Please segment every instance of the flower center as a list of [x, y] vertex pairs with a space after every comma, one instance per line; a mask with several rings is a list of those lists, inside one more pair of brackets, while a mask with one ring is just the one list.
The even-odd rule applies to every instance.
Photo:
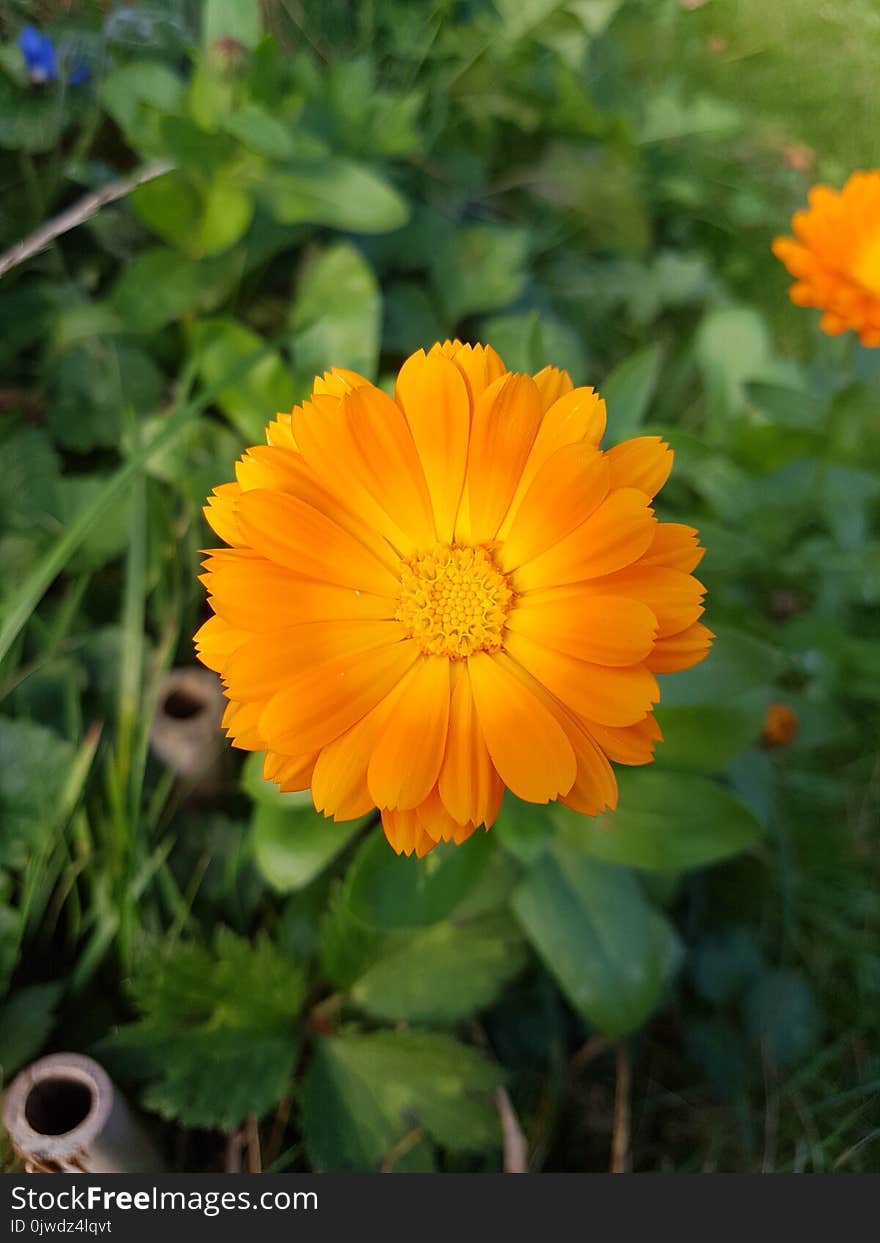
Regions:
[[880, 296], [880, 228], [874, 234], [860, 249], [855, 258], [853, 269], [854, 274], [859, 283], [872, 294]]
[[503, 630], [514, 596], [508, 580], [496, 566], [489, 552], [482, 548], [441, 546], [401, 563], [401, 591], [396, 615], [425, 653], [459, 659], [480, 651], [495, 651], [501, 646]]

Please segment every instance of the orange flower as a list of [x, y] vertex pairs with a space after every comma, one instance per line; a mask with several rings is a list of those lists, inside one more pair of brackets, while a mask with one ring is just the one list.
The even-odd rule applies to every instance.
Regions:
[[336, 369], [316, 380], [311, 398], [268, 426], [268, 445], [250, 448], [236, 466], [237, 481], [217, 487], [205, 512], [214, 530], [230, 547], [209, 552], [204, 577], [214, 615], [195, 636], [201, 661], [221, 674], [229, 702], [223, 724], [236, 747], [266, 752], [264, 773], [284, 790], [311, 789], [316, 808], [340, 821], [380, 808], [387, 838], [397, 852], [425, 854], [440, 840], [462, 841], [496, 816], [505, 787], [535, 804], [557, 799], [588, 816], [616, 806], [617, 788], [609, 758], [625, 764], [648, 764], [660, 734], [651, 710], [660, 697], [655, 674], [687, 668], [705, 657], [712, 635], [700, 621], [704, 588], [691, 574], [703, 555], [692, 527], [656, 521], [650, 502], [669, 476], [673, 453], [658, 437], [645, 436], [601, 452], [606, 405], [591, 388], [574, 388], [567, 373], [550, 367], [533, 376], [509, 373], [494, 349], [453, 342], [411, 355], [398, 375], [394, 400], [353, 372]]
[[788, 237], [776, 238], [772, 250], [796, 280], [789, 293], [794, 305], [824, 309], [819, 326], [830, 335], [838, 335], [850, 329], [857, 331], [864, 346], [880, 347], [880, 170], [853, 173], [840, 193], [820, 184], [809, 192], [809, 210], [796, 212], [791, 223], [797, 239]]
[[763, 745], [768, 748], [777, 748], [791, 743], [797, 735], [799, 724], [797, 714], [790, 706], [779, 703], [771, 703], [768, 708], [765, 717], [762, 735]]

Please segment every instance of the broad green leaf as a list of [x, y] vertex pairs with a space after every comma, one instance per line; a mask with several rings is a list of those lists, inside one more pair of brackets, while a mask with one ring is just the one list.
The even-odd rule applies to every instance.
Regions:
[[181, 102], [184, 87], [181, 79], [164, 64], [157, 61], [136, 60], [112, 71], [101, 84], [101, 100], [106, 110], [134, 145], [151, 150], [158, 150], [161, 114], [174, 113]]
[[204, 45], [207, 49], [218, 40], [226, 38], [234, 40], [249, 49], [253, 49], [260, 41], [262, 34], [262, 22], [259, 0], [205, 0], [202, 13], [202, 28]]
[[770, 341], [765, 324], [757, 311], [743, 307], [725, 307], [712, 310], [703, 319], [696, 337], [696, 357], [703, 372], [709, 400], [719, 406], [715, 414], [722, 418], [739, 411], [747, 403], [746, 386], [747, 381], [769, 378], [771, 359]]
[[762, 828], [754, 816], [729, 792], [711, 780], [692, 774], [623, 768], [617, 770], [619, 794], [618, 811], [593, 818], [582, 817], [561, 807], [557, 813], [567, 841], [593, 856], [607, 862], [660, 871], [675, 871], [712, 864], [748, 848], [761, 836]]
[[378, 361], [381, 320], [381, 297], [377, 280], [370, 265], [356, 248], [346, 243], [340, 243], [310, 257], [299, 278], [290, 314], [295, 364], [300, 375], [309, 379], [334, 366], [348, 368], [371, 378], [375, 376]]
[[768, 693], [760, 688], [755, 692], [739, 696], [735, 705], [703, 704], [673, 707], [658, 706], [654, 713], [663, 733], [663, 741], [658, 744], [655, 754], [658, 764], [664, 768], [712, 773], [723, 771], [733, 759], [758, 740], [761, 732], [768, 699]]
[[433, 280], [451, 320], [456, 321], [473, 312], [491, 310], [507, 305], [521, 293], [525, 285], [529, 239], [526, 230], [475, 223], [444, 239], [430, 257]]
[[591, 859], [575, 850], [559, 846], [554, 853], [542, 856], [514, 893], [513, 908], [527, 936], [573, 1006], [594, 1025], [611, 1037], [623, 1036], [638, 1028], [649, 1017], [680, 957], [679, 942], [670, 924], [649, 904], [632, 872]]
[[229, 1129], [240, 1125], [248, 1114], [263, 1115], [287, 1094], [298, 1051], [297, 1017], [306, 994], [303, 972], [263, 934], [253, 943], [221, 927], [215, 932], [212, 947], [171, 939], [144, 955], [130, 982], [130, 993], [141, 1018], [101, 1044], [100, 1052], [112, 1065], [120, 1063], [134, 1076], [152, 1081], [145, 1094], [146, 1105], [164, 1116], [190, 1126]]
[[274, 217], [282, 224], [313, 223], [358, 233], [386, 233], [400, 228], [408, 220], [409, 208], [401, 195], [373, 171], [352, 161], [333, 157], [312, 161], [304, 160], [261, 178], [254, 188]]
[[659, 377], [662, 355], [660, 344], [653, 344], [628, 357], [616, 367], [606, 379], [600, 390], [606, 404], [608, 416], [607, 438], [609, 444], [615, 444], [637, 434], [643, 423]]
[[421, 1127], [440, 1145], [455, 1151], [477, 1151], [495, 1148], [501, 1143], [497, 1115], [489, 1095], [499, 1082], [498, 1072], [475, 1051], [444, 1035], [410, 1032], [378, 1032], [370, 1035], [348, 1034], [317, 1041], [303, 1084], [301, 1102], [306, 1145], [314, 1165], [329, 1171], [375, 1171], [397, 1142], [414, 1128]]
[[52, 826], [66, 781], [74, 761], [75, 750], [72, 744], [51, 730], [25, 720], [0, 716], [0, 867], [23, 868], [34, 852], [43, 845], [46, 833]]
[[555, 827], [554, 812], [552, 806], [527, 803], [517, 798], [507, 790], [492, 830], [493, 834], [514, 857], [526, 864], [534, 862], [552, 841]]
[[255, 806], [251, 824], [254, 856], [257, 866], [273, 888], [286, 893], [302, 889], [327, 867], [364, 825], [365, 818], [336, 825], [314, 809], [309, 798], [308, 804], [291, 807], [272, 806], [262, 801]]
[[141, 186], [132, 196], [133, 207], [145, 224], [165, 240], [193, 257], [217, 255], [231, 247], [243, 236], [250, 224], [254, 209], [254, 201], [250, 192], [229, 176], [216, 174], [204, 191], [199, 191], [187, 175], [172, 171]]
[[[112, 1066], [118, 1063], [134, 1077], [144, 1077], [143, 1070], [152, 1080], [143, 1091], [143, 1106], [164, 1118], [186, 1127], [228, 1131], [239, 1128], [251, 1114], [260, 1119], [289, 1094], [300, 1046], [295, 1033], [242, 1029], [208, 1028], [171, 1034], [159, 1033], [136, 1024], [120, 1027], [114, 1043], [101, 1046], [98, 1051], [103, 1056], [109, 1051]], [[133, 1057], [142, 1074], [138, 1076], [124, 1059]]]
[[338, 824], [316, 811], [308, 791], [282, 793], [274, 782], [264, 780], [262, 776], [263, 755], [253, 752], [246, 760], [242, 774], [242, 788], [253, 798], [255, 806], [251, 822], [252, 844], [256, 864], [268, 882], [280, 892], [293, 892], [305, 887], [332, 861], [362, 828], [368, 818]]
[[291, 128], [266, 109], [250, 102], [223, 119], [223, 129], [250, 149], [262, 155], [281, 160], [292, 158], [297, 154], [297, 147]]
[[708, 657], [694, 668], [662, 680], [662, 706], [691, 706], [699, 704], [739, 704], [741, 698], [756, 690], [769, 695], [782, 667], [780, 652], [763, 640], [731, 627], [711, 622], [711, 627], [716, 636]]
[[[258, 361], [234, 383], [223, 387], [216, 395], [217, 404], [251, 444], [262, 440], [265, 426], [279, 410], [290, 409], [294, 402], [294, 386], [288, 371], [278, 353], [271, 352]], [[208, 385], [218, 384], [234, 364], [256, 353], [265, 343], [255, 332], [230, 319], [202, 320], [193, 326], [192, 342], [202, 380]]]
[[19, 1068], [39, 1054], [51, 1032], [55, 1018], [55, 1011], [62, 992], [62, 983], [34, 985], [20, 990], [0, 1005], [0, 1082], [8, 1083]]
[[226, 251], [243, 237], [250, 225], [254, 212], [254, 200], [250, 192], [230, 178], [217, 175], [211, 183], [204, 198], [197, 234], [197, 248], [200, 254], [212, 256]]
[[443, 920], [464, 900], [483, 874], [493, 847], [489, 834], [478, 833], [459, 846], [442, 843], [423, 859], [395, 855], [381, 829], [377, 829], [363, 844], [353, 862], [346, 878], [346, 895], [352, 913], [368, 925], [380, 929], [426, 926]]
[[397, 934], [351, 989], [352, 1000], [366, 1012], [380, 1018], [418, 1023], [453, 1023], [489, 1005], [526, 962], [525, 947], [519, 930], [507, 915], [495, 914], [467, 924], [441, 923], [426, 930]]
[[65, 97], [55, 84], [49, 84], [41, 90], [35, 90], [29, 85], [23, 89], [13, 83], [4, 71], [0, 70], [0, 148], [37, 153], [51, 151], [58, 143], [66, 126], [72, 119], [65, 104]]
[[141, 252], [124, 268], [110, 296], [110, 305], [123, 322], [127, 330], [136, 333], [150, 333], [194, 310], [212, 310], [241, 276], [244, 268], [243, 258], [234, 253], [200, 261], [166, 248], [162, 247]]

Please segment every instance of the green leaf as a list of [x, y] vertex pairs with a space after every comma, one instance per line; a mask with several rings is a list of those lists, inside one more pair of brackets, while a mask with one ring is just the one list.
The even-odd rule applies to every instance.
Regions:
[[254, 859], [263, 875], [276, 890], [287, 893], [302, 889], [323, 871], [361, 829], [366, 821], [365, 817], [354, 821], [337, 824], [317, 812], [306, 794], [307, 803], [289, 807], [274, 807], [265, 802], [256, 804], [251, 822]]
[[137, 255], [123, 270], [110, 296], [110, 304], [130, 332], [150, 333], [194, 310], [211, 310], [222, 300], [242, 274], [244, 265], [241, 257], [233, 253], [215, 259], [196, 260], [166, 248], [154, 248]]
[[23, 868], [33, 853], [40, 848], [54, 821], [64, 787], [74, 761], [75, 750], [72, 744], [47, 728], [25, 720], [0, 716], [0, 867]]
[[469, 314], [503, 307], [518, 297], [525, 287], [529, 239], [526, 230], [481, 224], [475, 224], [444, 238], [431, 257], [431, 268], [433, 280], [450, 318], [456, 321]]
[[455, 1151], [478, 1151], [498, 1147], [500, 1138], [497, 1115], [488, 1094], [499, 1085], [499, 1073], [473, 1050], [443, 1035], [409, 1032], [380, 1032], [369, 1035], [347, 1034], [317, 1042], [302, 1088], [302, 1115], [307, 1147], [313, 1164], [327, 1171], [374, 1171], [402, 1137], [415, 1128], [422, 1127], [438, 1144]]
[[132, 196], [132, 205], [145, 224], [166, 241], [193, 257], [217, 255], [235, 244], [246, 232], [253, 218], [254, 204], [252, 196], [243, 186], [229, 176], [216, 174], [204, 192], [198, 191], [188, 175], [172, 171], [143, 185]]
[[134, 145], [151, 151], [160, 149], [160, 114], [175, 112], [180, 105], [183, 93], [183, 82], [164, 64], [157, 61], [136, 60], [111, 72], [101, 84], [100, 95], [104, 107]]
[[362, 1010], [381, 1019], [440, 1024], [454, 1023], [488, 1006], [520, 971], [526, 962], [525, 947], [519, 930], [506, 914], [495, 914], [468, 924], [442, 923], [423, 931], [397, 934], [350, 990], [352, 999]]
[[250, 102], [222, 120], [224, 131], [233, 136], [249, 149], [273, 159], [282, 160], [292, 158], [296, 155], [297, 148], [291, 128], [266, 109]]
[[35, 985], [22, 989], [0, 1006], [0, 1081], [8, 1082], [18, 1069], [40, 1053], [53, 1028], [56, 1008], [62, 992], [62, 983]]
[[226, 38], [233, 39], [247, 48], [252, 49], [259, 43], [262, 35], [262, 23], [259, 0], [205, 0], [202, 15], [203, 40], [205, 47], [210, 47], [216, 40]]
[[259, 1118], [268, 1113], [288, 1094], [300, 1045], [294, 1034], [241, 1030], [200, 1030], [171, 1037], [146, 1031], [136, 1024], [120, 1029], [114, 1049], [116, 1058], [121, 1053], [138, 1053], [158, 1076], [143, 1092], [144, 1107], [184, 1126], [228, 1131], [240, 1127], [251, 1114]]
[[205, 197], [197, 234], [197, 249], [200, 254], [212, 256], [227, 250], [242, 238], [251, 224], [255, 206], [253, 198], [247, 190], [231, 178], [218, 175], [210, 184]]
[[696, 358], [703, 372], [709, 400], [719, 405], [718, 413], [723, 416], [738, 412], [747, 404], [746, 385], [748, 381], [769, 378], [771, 351], [768, 333], [762, 318], [753, 309], [741, 307], [725, 307], [710, 311], [701, 323], [696, 340]]
[[530, 864], [539, 857], [552, 841], [555, 827], [554, 809], [549, 805], [541, 805], [524, 802], [506, 791], [497, 819], [491, 831], [507, 850], [523, 863]]
[[608, 415], [608, 444], [615, 444], [637, 434], [643, 423], [659, 377], [662, 358], [662, 350], [659, 344], [653, 344], [628, 357], [618, 364], [605, 381], [600, 390], [606, 403]]
[[23, 150], [36, 153], [51, 151], [58, 143], [66, 125], [70, 120], [61, 91], [50, 84], [40, 92], [30, 87], [24, 90], [16, 86], [4, 73], [0, 72], [0, 148], [8, 150]]
[[409, 216], [409, 208], [399, 193], [373, 171], [352, 161], [335, 158], [299, 162], [282, 171], [266, 174], [254, 187], [273, 216], [282, 224], [313, 223], [364, 234], [391, 232], [405, 224]]
[[[271, 352], [258, 361], [240, 378], [220, 390], [216, 396], [216, 403], [251, 444], [263, 439], [263, 430], [278, 410], [290, 409], [294, 402], [294, 386], [287, 369], [278, 353]], [[236, 362], [242, 362], [264, 345], [262, 338], [249, 329], [230, 319], [211, 319], [193, 325], [192, 335], [193, 351], [197, 359], [200, 376], [205, 384], [210, 385], [220, 382]]]
[[656, 758], [660, 767], [709, 773], [721, 772], [739, 755], [760, 737], [768, 698], [767, 692], [760, 688], [756, 693], [740, 696], [738, 704], [727, 706], [711, 704], [674, 707], [659, 706], [654, 713], [663, 733], [663, 741], [657, 746]]
[[527, 936], [573, 1006], [593, 1024], [610, 1036], [623, 1036], [639, 1027], [649, 1017], [681, 955], [673, 927], [648, 903], [633, 873], [594, 860], [572, 849], [558, 846], [554, 854], [543, 855], [514, 893], [513, 908]]
[[142, 1019], [120, 1031], [100, 1049], [112, 1059], [135, 1059], [140, 1077], [153, 1080], [144, 1097], [147, 1106], [185, 1125], [229, 1129], [240, 1125], [248, 1114], [263, 1115], [288, 1092], [299, 1043], [295, 1022], [306, 994], [302, 971], [263, 935], [253, 944], [224, 928], [217, 929], [211, 949], [194, 942], [169, 941], [157, 951], [145, 955], [131, 982], [129, 990]]
[[752, 813], [724, 788], [702, 776], [641, 769], [618, 769], [619, 810], [591, 819], [560, 807], [557, 813], [566, 838], [580, 849], [607, 862], [660, 871], [674, 871], [703, 866], [719, 861], [750, 847], [761, 836], [762, 828]]
[[353, 861], [346, 879], [347, 899], [352, 913], [369, 926], [379, 929], [426, 926], [443, 920], [471, 891], [485, 870], [493, 848], [488, 834], [477, 833], [460, 846], [442, 843], [423, 859], [395, 855], [381, 829], [377, 829], [366, 840]]
[[726, 625], [716, 624], [713, 620], [712, 629], [716, 636], [708, 658], [693, 668], [663, 680], [662, 701], [664, 706], [690, 706], [698, 704], [738, 704], [754, 691], [769, 695], [783, 665], [779, 651], [763, 640]]
[[378, 283], [370, 265], [356, 248], [346, 243], [340, 243], [312, 256], [300, 276], [290, 314], [295, 364], [301, 376], [309, 379], [334, 366], [348, 368], [371, 378], [375, 377], [378, 362], [381, 319], [381, 297]]

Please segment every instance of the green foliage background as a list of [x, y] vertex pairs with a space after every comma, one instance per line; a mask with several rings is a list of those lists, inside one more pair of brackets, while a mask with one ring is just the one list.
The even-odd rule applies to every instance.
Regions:
[[[607, 1169], [616, 1095], [631, 1092], [627, 1159], [635, 1170], [862, 1170], [876, 1167], [880, 1129], [880, 851], [877, 838], [880, 555], [880, 353], [820, 335], [814, 314], [793, 309], [769, 247], [813, 181], [880, 164], [877, 9], [867, 0], [766, 5], [754, 0], [413, 0], [59, 4], [11, 0], [0, 13], [0, 250], [85, 194], [161, 160], [170, 170], [96, 213], [0, 282], [0, 1065], [4, 1082], [40, 1052], [72, 1048], [96, 1055], [148, 1114], [158, 1142], [180, 1169], [222, 1169], [225, 1138], [247, 1125], [267, 1170], [499, 1170], [504, 1160], [496, 1090], [504, 1086], [526, 1136], [531, 1170]], [[289, 408], [326, 365], [352, 366], [386, 384], [406, 352], [453, 334], [494, 343], [512, 369], [559, 363], [607, 397], [611, 444], [645, 427], [670, 439], [678, 459], [661, 511], [701, 528], [715, 650], [704, 666], [665, 680], [659, 717], [666, 738], [650, 770], [620, 770], [620, 812], [596, 821], [507, 799], [494, 831], [420, 861], [395, 858], [372, 821], [336, 826], [260, 779], [260, 760], [225, 754], [221, 791], [201, 800], [149, 750], [149, 730], [166, 670], [193, 662], [191, 637], [204, 615], [197, 551], [211, 542], [199, 506], [276, 409]], [[28, 20], [55, 38], [61, 77], [32, 84], [15, 40]], [[759, 740], [770, 701], [797, 710], [796, 741], [771, 752]]]

